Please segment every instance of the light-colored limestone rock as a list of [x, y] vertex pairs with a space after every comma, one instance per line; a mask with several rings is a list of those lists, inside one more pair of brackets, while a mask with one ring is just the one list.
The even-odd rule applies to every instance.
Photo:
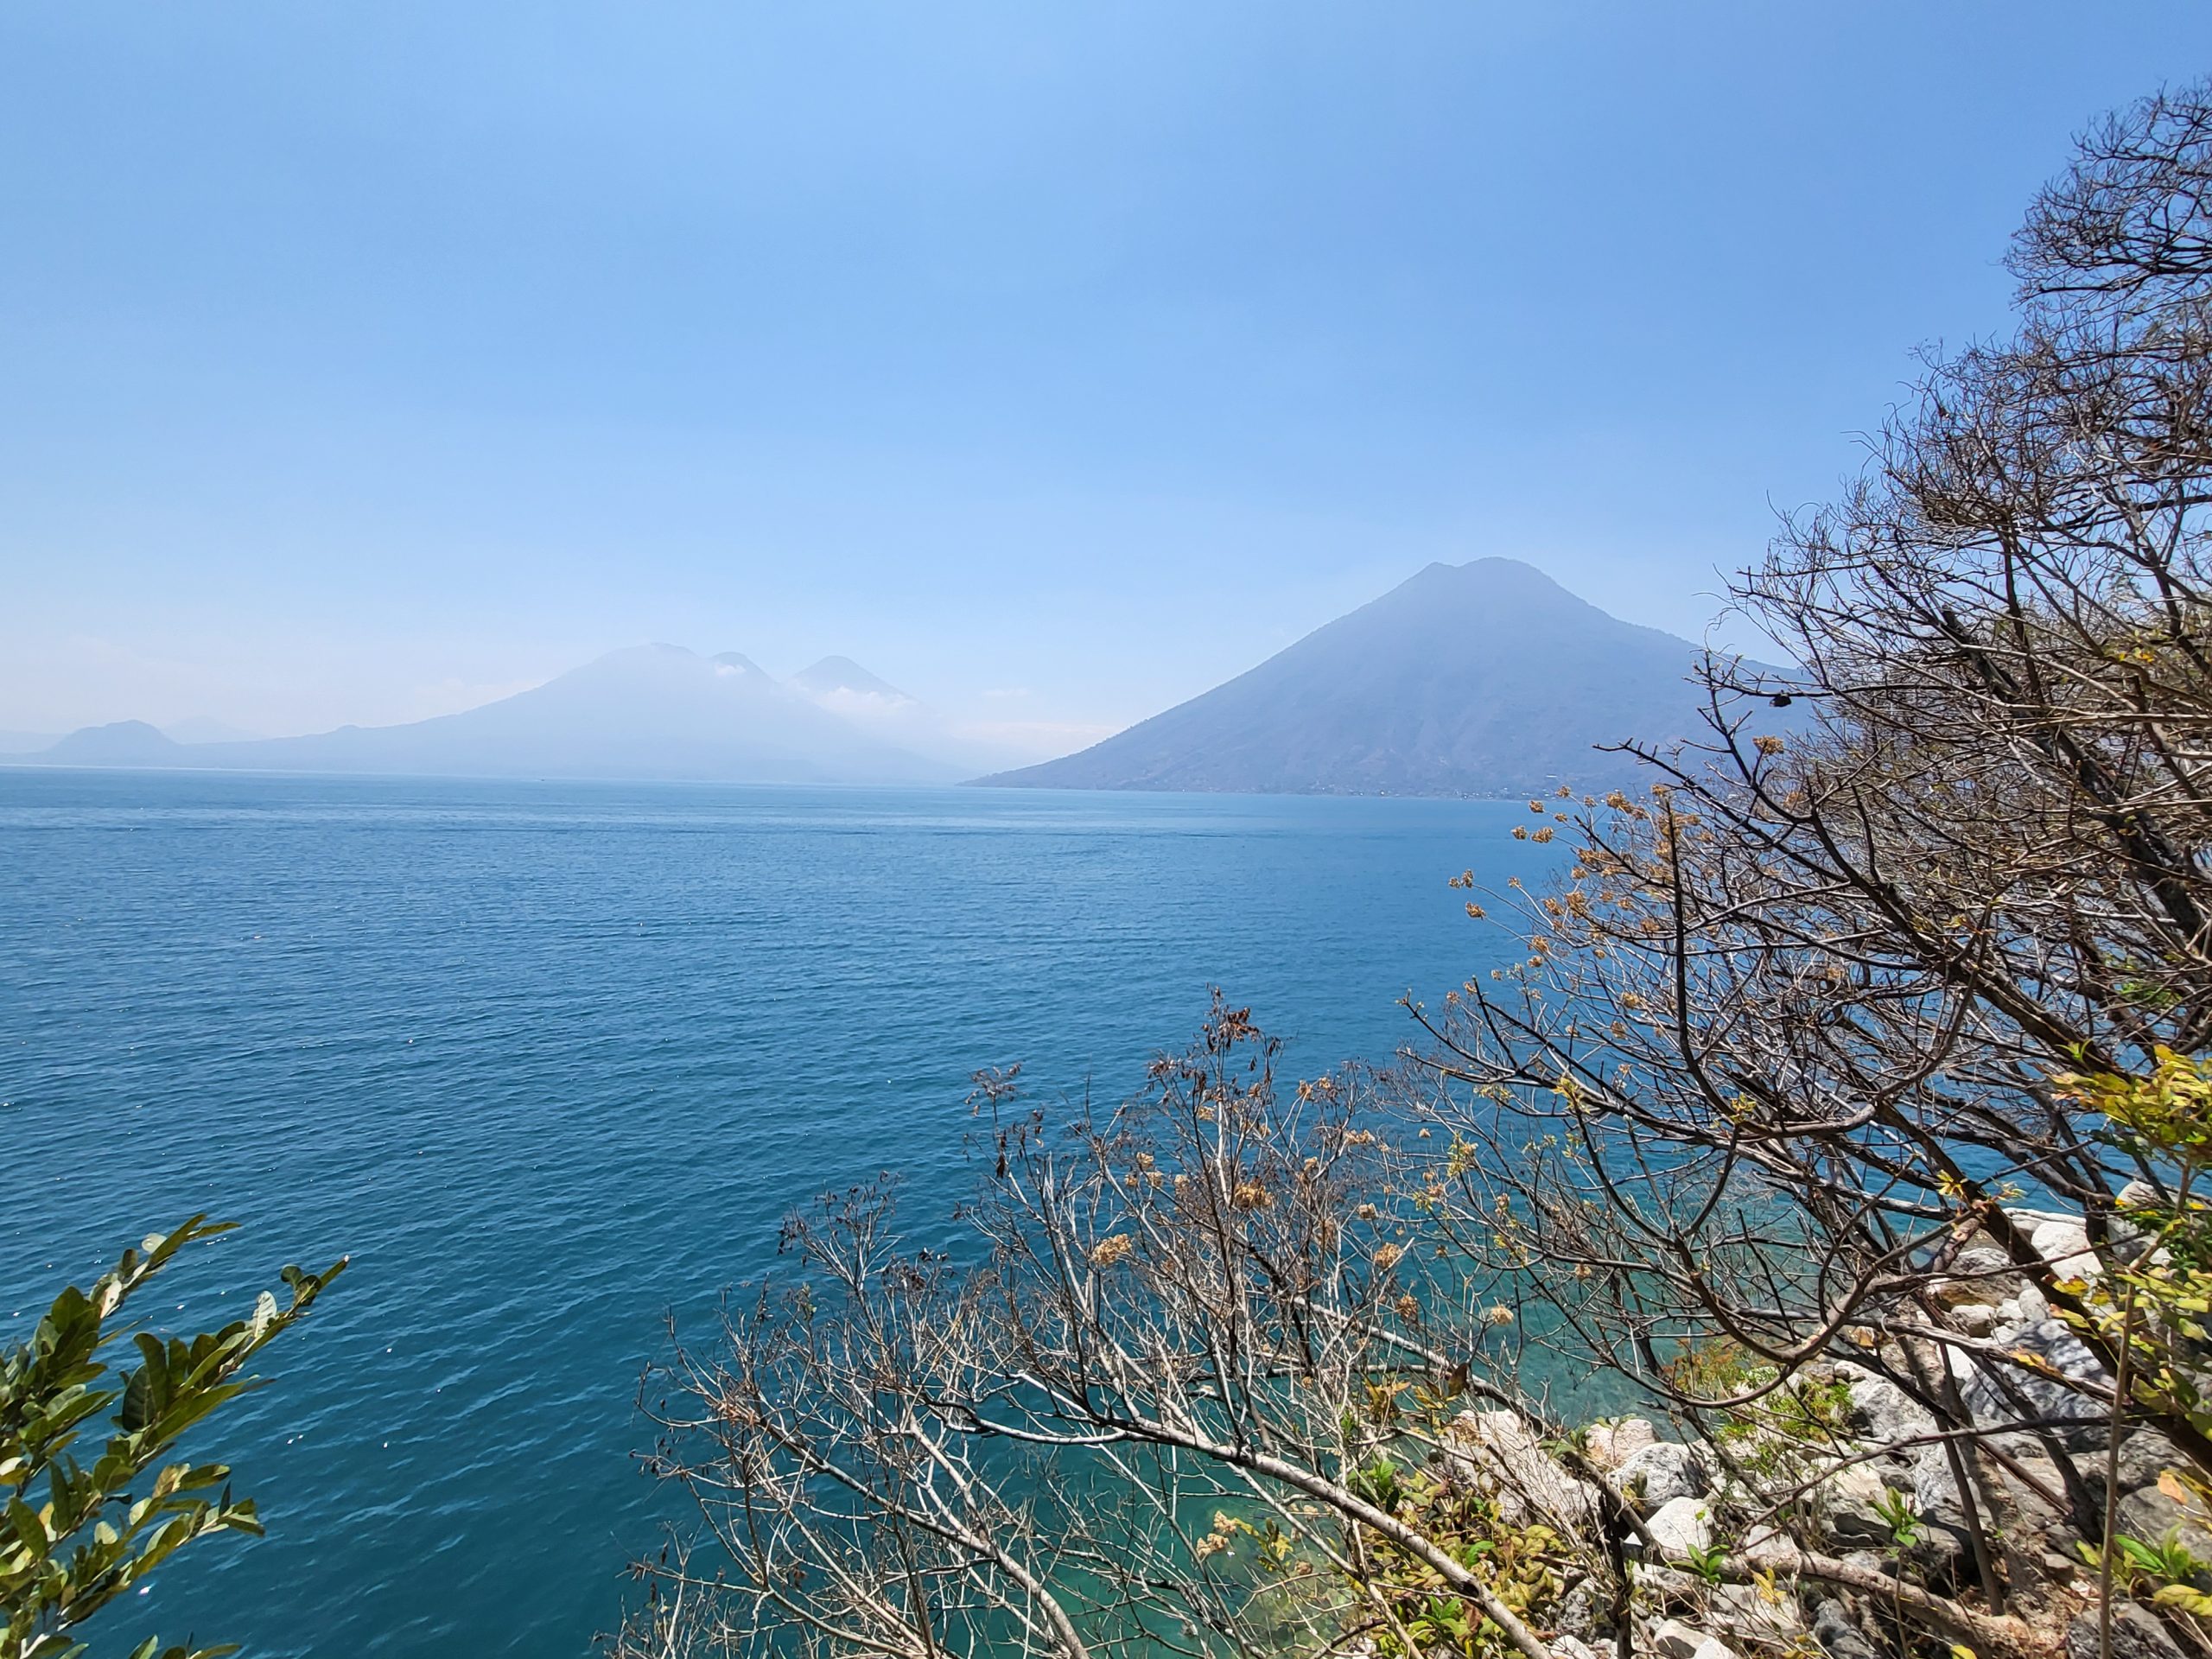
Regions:
[[1893, 1529], [1881, 1516], [1878, 1506], [1888, 1498], [1889, 1489], [1876, 1471], [1864, 1462], [1845, 1465], [1833, 1471], [1822, 1482], [1820, 1490], [1823, 1531], [1836, 1548], [1881, 1548], [1893, 1541]]
[[1706, 1506], [1698, 1497], [1684, 1496], [1663, 1504], [1646, 1519], [1645, 1525], [1664, 1555], [1671, 1558], [1709, 1548], [1713, 1534]]
[[1545, 1450], [1539, 1437], [1518, 1414], [1501, 1410], [1463, 1413], [1446, 1431], [1446, 1454], [1457, 1475], [1496, 1497], [1502, 1516], [1511, 1525], [1538, 1519], [1570, 1537], [1595, 1525], [1598, 1516], [1596, 1494]]
[[1716, 1635], [1749, 1647], [1786, 1647], [1807, 1628], [1793, 1596], [1785, 1589], [1769, 1593], [1754, 1585], [1725, 1584], [1713, 1587], [1704, 1620]]
[[2090, 1246], [2086, 1227], [2077, 1217], [2050, 1220], [2037, 1226], [2030, 1236], [2033, 1248], [2061, 1277], [2092, 1278], [2101, 1274], [2102, 1268]]
[[1711, 1485], [1705, 1465], [1694, 1448], [1678, 1442], [1656, 1441], [1637, 1452], [1612, 1471], [1608, 1478], [1618, 1492], [1639, 1499], [1645, 1510], [1654, 1510], [1678, 1498], [1703, 1497]]
[[1587, 1454], [1593, 1464], [1601, 1470], [1613, 1470], [1641, 1450], [1656, 1443], [1658, 1438], [1654, 1426], [1647, 1419], [1629, 1416], [1612, 1422], [1601, 1422], [1592, 1426], [1586, 1433]]
[[1930, 1445], [1920, 1448], [1914, 1463], [1911, 1507], [1921, 1516], [1955, 1523], [1963, 1517], [1960, 1495], [1946, 1448], [1941, 1445]]
[[1765, 1570], [1789, 1565], [1796, 1560], [1799, 1551], [1794, 1541], [1775, 1527], [1763, 1524], [1751, 1528], [1738, 1542], [1736, 1552], [1738, 1557], [1754, 1568]]

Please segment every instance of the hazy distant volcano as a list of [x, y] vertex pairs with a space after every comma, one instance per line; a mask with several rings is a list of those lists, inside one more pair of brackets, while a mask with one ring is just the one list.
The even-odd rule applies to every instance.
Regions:
[[1375, 601], [1322, 627], [1244, 674], [1074, 755], [978, 780], [990, 785], [1268, 792], [1527, 794], [1560, 784], [1610, 788], [1637, 770], [1624, 757], [1593, 752], [1595, 745], [1688, 735], [1697, 730], [1695, 691], [1686, 681], [1698, 652], [1688, 640], [1612, 618], [1520, 561], [1492, 557], [1455, 567], [1435, 563]]
[[821, 700], [869, 701], [888, 707], [918, 706], [918, 701], [845, 656], [830, 656], [792, 676], [790, 683]]
[[347, 727], [308, 737], [178, 745], [139, 721], [84, 730], [28, 759], [41, 763], [448, 775], [734, 782], [921, 783], [950, 781], [956, 769], [925, 760], [844, 720], [734, 652], [709, 658], [681, 647], [658, 644], [613, 652], [533, 690], [465, 712], [396, 727]]
[[83, 728], [52, 742], [37, 758], [63, 764], [120, 766], [173, 765], [185, 747], [153, 726], [140, 721], [124, 721], [99, 726]]
[[878, 740], [943, 764], [955, 779], [1033, 755], [1037, 749], [1011, 749], [950, 724], [926, 703], [879, 677], [849, 658], [831, 655], [792, 676], [790, 683], [825, 709]]

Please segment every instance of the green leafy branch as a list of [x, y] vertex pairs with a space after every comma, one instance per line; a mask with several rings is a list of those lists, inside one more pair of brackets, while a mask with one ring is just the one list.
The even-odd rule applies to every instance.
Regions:
[[[122, 1317], [130, 1298], [189, 1244], [231, 1230], [197, 1215], [168, 1235], [151, 1235], [86, 1291], [64, 1288], [27, 1342], [0, 1353], [0, 1495], [6, 1512], [0, 1530], [0, 1608], [7, 1620], [0, 1659], [74, 1659], [86, 1649], [73, 1632], [94, 1613], [131, 1589], [184, 1544], [216, 1532], [261, 1533], [253, 1500], [232, 1497], [227, 1465], [170, 1459], [178, 1439], [221, 1406], [263, 1383], [244, 1369], [265, 1344], [299, 1319], [347, 1264], [343, 1258], [319, 1274], [287, 1266], [281, 1275], [287, 1300], [264, 1290], [249, 1316], [187, 1340], [130, 1329]], [[233, 1648], [163, 1649], [150, 1637], [133, 1650], [130, 1659], [211, 1659]], [[79, 1452], [105, 1429], [88, 1465]], [[137, 1363], [118, 1364], [126, 1338]], [[41, 1481], [46, 1501], [34, 1502]]]

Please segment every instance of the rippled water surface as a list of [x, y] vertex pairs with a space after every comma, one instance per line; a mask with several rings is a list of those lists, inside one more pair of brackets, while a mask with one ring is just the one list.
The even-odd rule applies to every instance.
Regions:
[[20, 1338], [41, 1294], [90, 1277], [127, 1242], [200, 1209], [245, 1224], [175, 1274], [155, 1310], [174, 1325], [227, 1319], [286, 1260], [355, 1259], [325, 1306], [266, 1356], [276, 1384], [244, 1403], [214, 1438], [270, 1523], [267, 1540], [195, 1545], [101, 1639], [118, 1649], [133, 1628], [245, 1643], [250, 1655], [581, 1656], [620, 1613], [625, 1559], [652, 1546], [663, 1501], [634, 1471], [633, 1386], [671, 1307], [683, 1316], [772, 1258], [778, 1216], [793, 1199], [893, 1166], [912, 1173], [912, 1208], [939, 1216], [963, 1181], [965, 1079], [977, 1067], [1020, 1058], [1041, 1086], [1124, 1095], [1148, 1055], [1191, 1034], [1217, 982], [1290, 1039], [1293, 1071], [1389, 1053], [1411, 1033], [1399, 995], [1440, 997], [1497, 948], [1444, 884], [1453, 871], [1533, 874], [1548, 855], [1510, 840], [1513, 803], [537, 785], [0, 770], [0, 1109], [10, 1189], [0, 1222], [0, 1338]]

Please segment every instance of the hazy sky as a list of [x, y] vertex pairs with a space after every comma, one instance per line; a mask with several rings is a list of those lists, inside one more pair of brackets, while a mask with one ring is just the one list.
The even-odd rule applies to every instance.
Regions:
[[2212, 8], [2196, 3], [1613, 4], [969, 3], [98, 3], [15, 0], [0, 10], [0, 728], [204, 715], [272, 734], [441, 713], [537, 681], [607, 648], [651, 639], [747, 652], [779, 673], [837, 651], [966, 720], [1034, 724], [1058, 748], [1198, 692], [1435, 559], [1524, 556], [1618, 613], [1695, 635], [1712, 610], [1716, 571], [1756, 553], [1776, 505], [1827, 494], [1907, 372], [1911, 346], [2001, 326], [2006, 232], [2093, 112], [2212, 67]]

